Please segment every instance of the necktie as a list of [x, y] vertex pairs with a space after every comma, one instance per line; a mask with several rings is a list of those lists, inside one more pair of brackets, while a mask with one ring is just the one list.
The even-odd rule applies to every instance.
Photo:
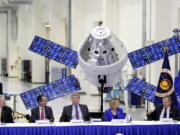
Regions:
[[44, 109], [42, 107], [41, 114], [41, 120], [44, 120]]
[[78, 121], [79, 117], [78, 108], [79, 107], [75, 106], [76, 110], [76, 118]]
[[163, 118], [167, 118], [167, 109], [166, 107], [163, 115]]
[[0, 110], [0, 121], [2, 120], [2, 116], [1, 118], [2, 112], [2, 107]]

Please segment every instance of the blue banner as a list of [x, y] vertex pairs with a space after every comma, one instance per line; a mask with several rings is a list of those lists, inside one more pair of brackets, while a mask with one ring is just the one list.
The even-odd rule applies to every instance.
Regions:
[[176, 75], [175, 81], [174, 88], [175, 86], [175, 91], [177, 99], [177, 105], [180, 112], [180, 70], [177, 77]]

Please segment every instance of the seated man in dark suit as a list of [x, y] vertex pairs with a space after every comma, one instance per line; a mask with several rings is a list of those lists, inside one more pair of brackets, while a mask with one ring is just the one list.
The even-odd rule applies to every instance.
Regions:
[[14, 123], [12, 115], [12, 111], [11, 108], [5, 105], [5, 97], [4, 96], [0, 96], [0, 119], [2, 123]]
[[80, 120], [89, 121], [90, 119], [90, 114], [87, 106], [82, 104], [79, 104], [80, 99], [80, 95], [78, 94], [72, 94], [71, 99], [72, 101], [72, 105], [69, 105], [64, 107], [62, 115], [60, 119], [60, 122], [68, 122], [72, 120]]
[[3, 86], [1, 82], [0, 83], [0, 94], [3, 94]]
[[36, 108], [31, 109], [31, 115], [30, 122], [35, 122], [37, 120], [49, 120], [50, 122], [54, 122], [54, 118], [52, 109], [50, 108], [52, 107], [47, 106], [47, 97], [43, 95], [39, 95], [37, 98], [37, 103], [38, 101], [39, 106], [35, 107]]
[[160, 118], [173, 118], [175, 120], [180, 120], [180, 114], [177, 108], [171, 104], [172, 102], [171, 97], [169, 96], [165, 96], [167, 97], [163, 97], [163, 105], [158, 106], [154, 111], [147, 113], [147, 116], [149, 120], [160, 120]]

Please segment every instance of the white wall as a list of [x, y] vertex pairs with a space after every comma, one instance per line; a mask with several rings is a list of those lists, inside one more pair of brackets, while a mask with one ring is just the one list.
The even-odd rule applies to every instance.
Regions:
[[103, 0], [103, 11], [102, 9], [103, 13], [103, 25], [106, 26], [112, 31], [113, 31], [116, 35], [118, 31], [117, 27], [118, 28], [117, 26], [118, 22], [118, 8], [119, 10], [118, 0], [110, 0], [112, 1], [107, 0]]
[[[16, 33], [14, 33], [16, 30], [16, 28], [13, 28], [17, 25], [13, 23], [15, 23], [15, 21], [16, 13], [13, 12], [15, 11], [9, 10], [8, 13], [8, 44], [7, 59], [7, 66], [8, 76], [11, 77], [17, 77], [18, 73], [17, 70], [18, 72], [17, 65], [18, 56], [17, 51], [18, 53], [17, 42]], [[13, 29], [15, 30], [12, 30]]]
[[7, 30], [6, 32], [7, 28], [7, 15], [5, 14], [0, 14], [0, 21], [1, 19], [0, 24], [0, 48], [1, 46], [0, 53], [0, 57], [2, 58], [6, 58], [6, 47], [7, 41], [6, 40], [7, 34]]
[[[0, 48], [1, 46], [0, 53], [0, 66], [1, 64], [1, 60], [2, 58], [6, 58], [6, 52], [7, 48], [6, 50], [7, 40], [6, 41], [7, 34], [7, 30], [6, 32], [7, 28], [7, 15], [5, 14], [0, 14], [0, 21], [1, 19], [0, 24]], [[0, 75], [2, 73], [1, 66], [0, 67]]]
[[118, 35], [120, 39], [124, 42], [127, 48], [128, 52], [129, 52], [133, 51], [142, 47], [142, 0], [133, 0], [129, 1], [125, 0], [121, 0], [119, 1], [118, 2], [118, 14], [117, 18], [118, 28]]
[[21, 61], [24, 60], [32, 60], [33, 53], [28, 50], [29, 47], [33, 39], [34, 33], [33, 23], [32, 6], [23, 6], [19, 9], [18, 14], [18, 45], [19, 49], [18, 56], [18, 78], [21, 79], [22, 79], [21, 73], [22, 73]]

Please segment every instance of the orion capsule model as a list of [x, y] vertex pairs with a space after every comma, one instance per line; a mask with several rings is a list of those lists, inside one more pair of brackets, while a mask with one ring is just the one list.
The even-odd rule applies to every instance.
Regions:
[[[86, 75], [86, 79], [91, 83], [97, 86], [97, 87], [101, 87], [102, 86], [102, 82], [104, 83], [103, 86], [106, 87], [110, 87], [120, 80], [122, 72], [123, 67], [126, 63], [128, 58], [127, 55], [127, 51], [125, 46], [122, 41], [117, 38], [107, 27], [101, 26], [97, 26], [99, 27], [94, 28], [87, 38], [83, 41], [81, 45], [78, 53], [78, 57], [80, 66], [84, 69]], [[104, 82], [102, 81], [103, 79], [101, 78], [104, 78]]]

